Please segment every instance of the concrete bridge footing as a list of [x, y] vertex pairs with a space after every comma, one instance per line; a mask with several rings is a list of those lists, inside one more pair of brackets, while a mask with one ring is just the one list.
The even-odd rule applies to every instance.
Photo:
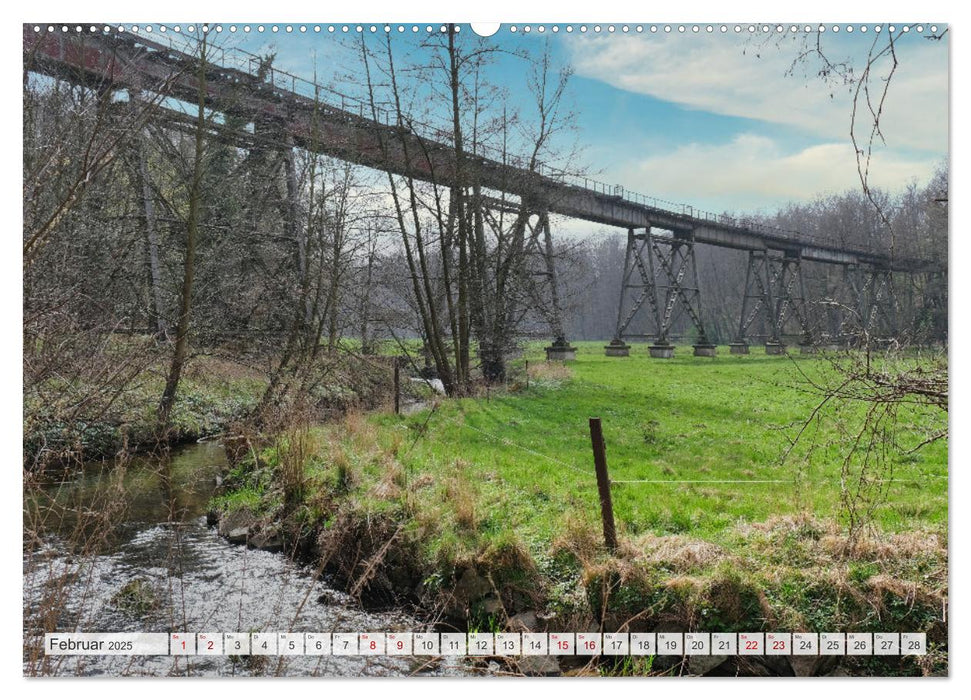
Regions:
[[547, 361], [570, 361], [576, 359], [576, 348], [572, 346], [563, 338], [558, 338], [545, 348]]
[[604, 348], [606, 356], [611, 357], [628, 357], [630, 354], [630, 346], [620, 339], [615, 338]]

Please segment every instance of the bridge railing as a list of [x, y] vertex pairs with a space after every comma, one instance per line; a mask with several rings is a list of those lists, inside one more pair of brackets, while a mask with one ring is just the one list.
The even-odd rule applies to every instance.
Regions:
[[[453, 132], [416, 120], [404, 119], [386, 103], [372, 105], [370, 101], [349, 95], [267, 64], [266, 58], [237, 47], [209, 47], [209, 63], [247, 74], [249, 79], [267, 83], [284, 98], [296, 95], [342, 112], [393, 127], [403, 125], [420, 137], [448, 145], [453, 139]], [[610, 184], [552, 166], [535, 158], [526, 158], [514, 155], [503, 149], [479, 142], [470, 154], [522, 170], [531, 171], [562, 184], [579, 188], [673, 215], [763, 234], [795, 243], [829, 245], [834, 243], [805, 233], [766, 224], [747, 217], [742, 218], [696, 209], [691, 205], [631, 191], [618, 184]], [[175, 50], [191, 55], [198, 52], [198, 44], [192, 36], [180, 35], [181, 42], [170, 34], [169, 40]], [[144, 41], [155, 51], [161, 46], [152, 41]], [[137, 44], [142, 38], [129, 35]], [[866, 253], [873, 252], [860, 250], [855, 252]]]

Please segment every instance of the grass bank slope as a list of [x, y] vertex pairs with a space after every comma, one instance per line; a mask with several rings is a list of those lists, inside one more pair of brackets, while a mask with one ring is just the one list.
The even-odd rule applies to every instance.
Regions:
[[[847, 405], [819, 412], [793, 448], [793, 440], [820, 401], [808, 381], [824, 382], [834, 370], [827, 361], [809, 357], [729, 356], [695, 358], [684, 348], [674, 360], [651, 360], [642, 345], [628, 358], [606, 358], [600, 343], [580, 343], [576, 362], [545, 364], [540, 346], [528, 348], [529, 383], [521, 370], [507, 390], [469, 399], [442, 400], [410, 415], [354, 414], [332, 425], [292, 431], [232, 474], [229, 492], [214, 505], [225, 514], [243, 508], [311, 551], [361, 600], [417, 602], [429, 611], [472, 628], [512, 628], [527, 613], [531, 628], [647, 630], [927, 631], [933, 652], [929, 657], [845, 662], [866, 665], [866, 673], [911, 674], [946, 670], [947, 520], [947, 454], [944, 440], [911, 451], [927, 434], [947, 424], [945, 414], [923, 406], [903, 406], [869, 471], [845, 459], [866, 406]], [[604, 550], [587, 420], [602, 417], [621, 547], [614, 555]], [[851, 542], [846, 535], [848, 506], [869, 523], [862, 536]]]

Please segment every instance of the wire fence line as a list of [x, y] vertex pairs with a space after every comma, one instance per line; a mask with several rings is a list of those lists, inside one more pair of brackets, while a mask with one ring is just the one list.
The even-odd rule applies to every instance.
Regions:
[[[839, 479], [806, 480], [802, 479], [609, 479], [610, 485], [630, 485], [643, 484], [666, 485], [719, 484], [731, 484], [735, 485], [748, 484], [832, 484]], [[591, 481], [589, 485], [593, 485], [594, 470], [585, 470], [576, 465], [517, 443], [507, 438], [499, 436], [450, 416], [441, 414], [441, 418], [461, 428], [469, 429], [497, 442], [578, 472]], [[894, 478], [869, 480], [873, 483], [921, 483], [928, 479], [948, 479], [949, 475], [924, 475], [918, 479], [906, 479]]]
[[508, 439], [488, 432], [475, 426], [471, 425], [464, 421], [459, 421], [452, 417], [443, 415], [442, 418], [460, 427], [470, 429], [487, 437], [492, 440], [517, 449], [573, 470], [588, 478], [592, 474], [573, 464], [561, 460], [557, 458], [537, 451], [533, 449], [514, 442]]
[[[726, 479], [698, 480], [656, 480], [652, 479], [634, 480], [617, 480], [611, 479], [610, 484], [828, 484], [838, 480], [765, 479], [742, 479], [738, 480]], [[920, 479], [899, 479], [895, 478], [867, 480], [871, 483], [921, 483], [927, 479], [948, 479], [948, 475], [927, 475]]]
[[688, 480], [652, 479], [630, 480], [620, 480], [610, 479], [610, 484], [717, 484], [770, 484], [797, 483], [796, 479], [714, 479]]

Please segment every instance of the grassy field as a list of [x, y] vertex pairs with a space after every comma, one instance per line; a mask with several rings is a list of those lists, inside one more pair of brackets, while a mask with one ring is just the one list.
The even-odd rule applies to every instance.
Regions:
[[[731, 356], [724, 347], [715, 359], [694, 357], [683, 347], [673, 360], [650, 360], [644, 346], [634, 346], [631, 358], [605, 358], [602, 343], [580, 343], [576, 362], [545, 363], [541, 345], [534, 345], [513, 365], [509, 387], [468, 399], [441, 399], [405, 417], [386, 412], [349, 414], [343, 421], [285, 435], [264, 452], [259, 469], [240, 467], [230, 481], [234, 488], [215, 505], [227, 510], [244, 507], [292, 524], [338, 552], [343, 578], [352, 592], [365, 590], [387, 558], [418, 576], [420, 596], [472, 625], [502, 625], [495, 601], [508, 614], [535, 606], [576, 625], [598, 618], [609, 624], [653, 629], [662, 624], [713, 631], [739, 629], [928, 631], [935, 652], [922, 671], [946, 668], [946, 628], [941, 619], [947, 595], [947, 444], [943, 439], [911, 452], [924, 438], [947, 426], [942, 410], [908, 404], [884, 424], [861, 488], [862, 459], [843, 460], [856, 437], [865, 406], [832, 404], [819, 412], [793, 448], [793, 441], [821, 399], [808, 382], [831, 379], [832, 364], [815, 356], [766, 357], [757, 346], [749, 356]], [[613, 555], [604, 549], [587, 418], [602, 418], [620, 547]], [[847, 505], [869, 525], [850, 547]], [[878, 673], [917, 673], [915, 661], [897, 661]], [[390, 589], [410, 589], [389, 573]]]
[[[628, 358], [605, 358], [601, 343], [580, 343], [577, 362], [546, 367], [539, 346], [527, 353], [535, 375], [527, 391], [521, 377], [514, 391], [481, 398], [443, 402], [429, 418], [427, 410], [402, 420], [389, 415], [375, 418], [381, 440], [400, 432], [410, 446], [401, 461], [412, 474], [461, 475], [475, 486], [477, 507], [487, 527], [512, 528], [527, 538], [553, 539], [564, 515], [594, 518], [598, 504], [587, 418], [601, 416], [612, 481], [648, 481], [653, 483], [613, 484], [613, 500], [618, 525], [626, 534], [688, 532], [697, 537], [715, 537], [735, 524], [788, 514], [809, 513], [822, 518], [836, 518], [840, 505], [841, 435], [825, 413], [819, 429], [811, 427], [785, 460], [791, 441], [820, 399], [807, 386], [803, 374], [817, 377], [829, 371], [827, 364], [809, 357], [783, 358], [763, 355], [757, 346], [749, 356], [730, 356], [724, 348], [717, 359], [693, 357], [688, 347], [670, 361], [652, 360], [641, 346]], [[891, 455], [894, 481], [876, 515], [878, 525], [893, 531], [944, 524], [947, 516], [946, 443], [941, 441], [913, 454]], [[904, 445], [919, 443], [924, 430], [947, 417], [928, 409], [917, 409], [900, 418], [898, 440]]]

